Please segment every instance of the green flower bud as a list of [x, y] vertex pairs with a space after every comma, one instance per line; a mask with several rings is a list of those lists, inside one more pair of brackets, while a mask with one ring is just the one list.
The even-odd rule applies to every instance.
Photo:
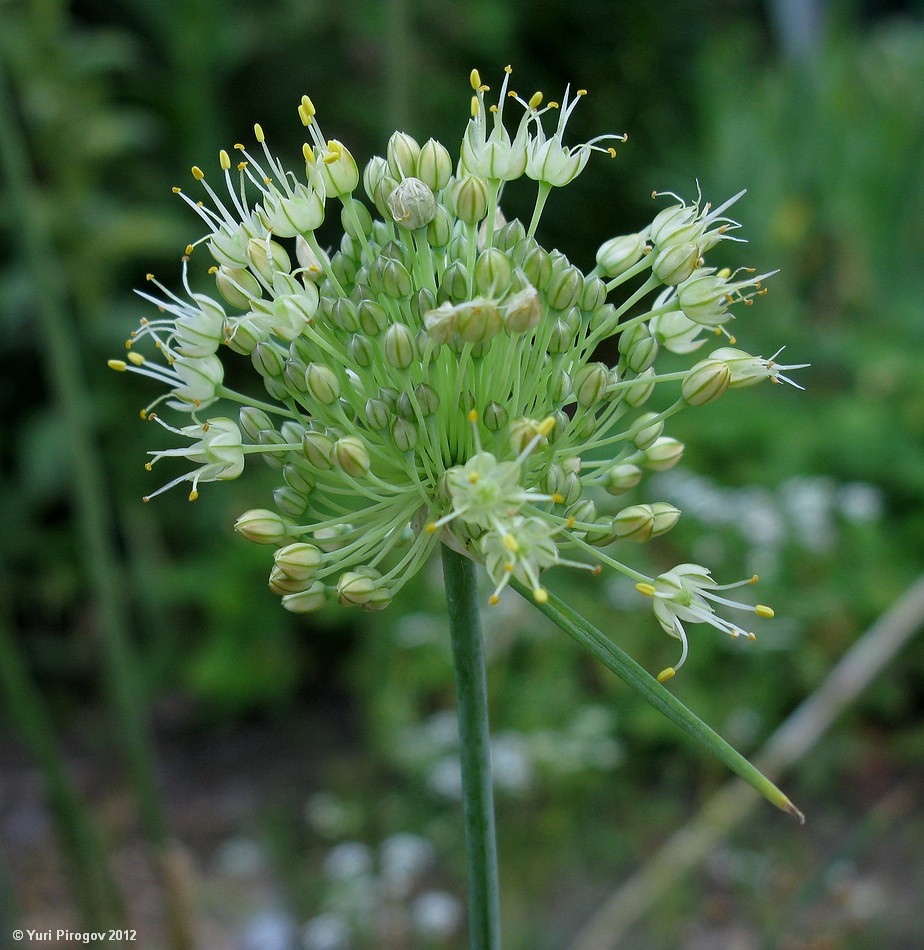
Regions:
[[637, 233], [615, 237], [605, 242], [599, 248], [596, 255], [596, 263], [602, 273], [611, 278], [621, 275], [637, 263], [644, 255], [646, 248], [645, 236]]
[[655, 337], [649, 335], [638, 340], [631, 348], [625, 357], [628, 367], [636, 373], [640, 373], [651, 367], [656, 360], [659, 350], [659, 343]]
[[283, 607], [293, 613], [306, 613], [313, 612], [323, 607], [327, 599], [324, 585], [320, 580], [304, 591], [283, 596], [281, 602]]
[[246, 512], [239, 517], [235, 523], [234, 529], [247, 539], [256, 543], [267, 544], [279, 544], [287, 538], [288, 524], [278, 513], [265, 509], [254, 509]]
[[427, 240], [430, 246], [437, 248], [443, 248], [449, 243], [452, 237], [452, 228], [453, 220], [449, 211], [443, 205], [438, 205], [434, 217], [427, 227]]
[[470, 175], [466, 175], [453, 183], [447, 192], [446, 198], [449, 208], [459, 220], [467, 224], [476, 224], [484, 218], [488, 209], [488, 188], [486, 180]]
[[593, 312], [590, 319], [590, 329], [595, 332], [606, 326], [610, 331], [616, 328], [618, 321], [617, 308], [612, 304], [606, 303]]
[[561, 368], [554, 373], [549, 392], [554, 402], [562, 404], [566, 403], [574, 393], [574, 387], [571, 377], [567, 371]]
[[385, 403], [378, 399], [371, 397], [367, 399], [365, 406], [365, 416], [368, 426], [372, 429], [378, 431], [385, 429], [391, 422], [393, 415]]
[[380, 387], [377, 394], [377, 398], [385, 404], [390, 411], [395, 411], [399, 395], [398, 390], [392, 387]]
[[650, 505], [639, 504], [627, 507], [621, 511], [612, 519], [612, 530], [618, 539], [632, 541], [638, 543], [644, 543], [652, 537], [654, 526], [654, 514]]
[[574, 391], [578, 404], [585, 407], [593, 407], [603, 399], [609, 379], [608, 368], [604, 363], [589, 363], [579, 369], [574, 378], [573, 385]]
[[439, 191], [446, 187], [452, 175], [453, 162], [449, 152], [443, 145], [431, 137], [420, 149], [416, 164], [416, 176], [428, 185], [432, 191]]
[[239, 419], [241, 428], [244, 432], [251, 440], [256, 441], [257, 435], [261, 429], [274, 429], [273, 425], [268, 415], [262, 410], [258, 408], [250, 406], [245, 406], [240, 410]]
[[276, 272], [287, 273], [291, 270], [291, 264], [289, 256], [285, 249], [275, 241], [260, 240], [253, 238], [248, 241], [246, 249], [249, 265], [262, 276], [268, 283], [272, 284]]
[[375, 349], [370, 339], [362, 334], [355, 334], [350, 339], [347, 347], [348, 353], [352, 361], [358, 366], [362, 368], [368, 368], [372, 363], [375, 356]]
[[399, 180], [414, 175], [421, 148], [414, 138], [406, 133], [396, 131], [389, 139], [386, 149], [386, 154], [390, 175]]
[[287, 486], [281, 486], [273, 490], [273, 494], [274, 502], [279, 510], [292, 517], [298, 517], [304, 513], [307, 509], [308, 503], [308, 499], [298, 492]]
[[279, 378], [283, 375], [284, 362], [277, 347], [267, 342], [262, 342], [257, 344], [251, 354], [251, 361], [254, 367], [262, 377]]
[[487, 404], [482, 414], [482, 420], [485, 426], [489, 431], [494, 432], [500, 431], [507, 425], [508, 419], [507, 409], [498, 402], [492, 401]]
[[639, 416], [634, 425], [632, 440], [639, 449], [645, 449], [652, 445], [662, 434], [664, 426], [664, 419], [659, 419], [657, 413], [649, 412]]
[[574, 265], [555, 267], [548, 286], [547, 295], [548, 302], [551, 307], [561, 310], [567, 310], [574, 306], [580, 298], [583, 290], [584, 279], [580, 270]]
[[653, 515], [652, 537], [656, 537], [662, 535], [671, 529], [677, 522], [681, 515], [681, 511], [671, 504], [664, 502], [656, 502], [650, 505]]
[[300, 359], [291, 357], [284, 362], [283, 371], [283, 376], [285, 384], [291, 393], [298, 395], [303, 394], [307, 392], [306, 372], [308, 366]]
[[360, 323], [357, 305], [347, 298], [339, 297], [330, 305], [330, 322], [334, 325], [349, 333], [357, 332], [360, 328]]
[[329, 553], [335, 552], [341, 549], [346, 545], [353, 530], [353, 526], [348, 523], [340, 523], [326, 528], [318, 528], [314, 530], [313, 535], [315, 541], [322, 551]]
[[438, 298], [441, 303], [448, 301], [463, 301], [469, 298], [469, 274], [465, 265], [460, 261], [452, 261], [445, 270], [439, 287]]
[[695, 242], [701, 236], [703, 228], [697, 220], [697, 212], [695, 207], [689, 207], [682, 205], [674, 205], [663, 210], [656, 215], [649, 228], [650, 239], [660, 248], [668, 244]]
[[415, 422], [417, 417], [414, 405], [409, 392], [401, 392], [398, 398], [396, 409], [399, 418], [403, 419], [410, 422]]
[[622, 398], [625, 403], [634, 408], [643, 405], [651, 395], [656, 384], [654, 380], [655, 372], [652, 367], [637, 375], [639, 376], [622, 391]]
[[543, 313], [542, 303], [538, 292], [533, 286], [529, 284], [505, 300], [502, 309], [505, 326], [508, 333], [525, 333], [537, 326], [541, 320]]
[[548, 287], [552, 277], [552, 264], [548, 253], [541, 247], [537, 245], [528, 252], [521, 265], [525, 276], [531, 285], [540, 290]]
[[526, 228], [520, 220], [516, 219], [504, 225], [495, 235], [495, 246], [502, 250], [509, 250], [513, 248], [526, 238]]
[[377, 587], [376, 589], [363, 605], [363, 609], [369, 611], [378, 611], [383, 610], [389, 606], [393, 599], [393, 593], [385, 587]]
[[477, 343], [489, 340], [499, 333], [503, 325], [501, 316], [497, 308], [490, 300], [481, 297], [466, 303], [460, 304], [456, 309], [456, 330], [463, 341]]
[[371, 468], [371, 461], [367, 450], [361, 438], [357, 436], [344, 436], [335, 442], [333, 448], [333, 457], [339, 467], [350, 476], [356, 478], [365, 476]]
[[585, 280], [579, 304], [581, 310], [592, 315], [606, 302], [607, 291], [605, 283], [598, 277]]
[[642, 470], [635, 465], [628, 463], [619, 463], [607, 470], [603, 486], [606, 492], [612, 495], [622, 494], [637, 486], [642, 477]]
[[340, 382], [335, 373], [328, 366], [318, 363], [310, 363], [306, 369], [305, 376], [307, 391], [317, 402], [323, 405], [331, 405], [340, 397], [341, 389]]
[[388, 164], [384, 158], [375, 155], [367, 164], [362, 175], [364, 190], [369, 200], [375, 202], [375, 196], [379, 185], [383, 178], [387, 176], [389, 171]]
[[502, 298], [510, 288], [512, 279], [512, 268], [509, 258], [499, 249], [491, 247], [483, 251], [479, 256], [474, 269], [474, 284], [479, 293], [492, 298]]
[[584, 541], [596, 547], [605, 547], [617, 540], [617, 535], [612, 526], [612, 519], [606, 518], [600, 518], [595, 521], [596, 528], [585, 531]]
[[434, 414], [438, 411], [440, 404], [440, 398], [436, 391], [431, 387], [424, 383], [419, 383], [414, 390], [414, 394], [422, 414], [426, 418]]
[[277, 549], [274, 553], [274, 563], [285, 576], [294, 580], [303, 581], [311, 581], [317, 572], [323, 556], [319, 548], [311, 544], [303, 542], [296, 542]]
[[377, 210], [384, 220], [390, 219], [390, 210], [387, 203], [389, 197], [393, 190], [397, 187], [398, 181], [386, 174], [377, 184], [374, 194], [373, 202]]
[[302, 447], [305, 456], [312, 466], [322, 472], [333, 468], [333, 441], [323, 433], [311, 431], [305, 433], [302, 439]]
[[402, 180], [387, 198], [387, 204], [393, 221], [402, 228], [412, 231], [425, 227], [435, 218], [437, 205], [433, 192], [427, 184], [415, 177], [409, 177]]
[[684, 450], [684, 444], [675, 439], [670, 437], [660, 437], [644, 450], [642, 463], [647, 468], [654, 471], [666, 471], [678, 463], [682, 457]]
[[245, 269], [234, 269], [222, 266], [215, 273], [216, 286], [222, 297], [230, 304], [243, 310], [248, 310], [251, 306], [253, 300], [261, 298], [264, 293], [257, 279]]
[[377, 587], [376, 579], [358, 571], [349, 571], [342, 574], [338, 580], [336, 588], [340, 604], [344, 606], [360, 606], [364, 604], [372, 597]]
[[375, 336], [388, 326], [388, 317], [385, 308], [375, 300], [362, 300], [357, 306], [357, 314], [362, 331], [370, 336]]
[[596, 517], [596, 506], [592, 500], [588, 499], [580, 499], [568, 507], [565, 512], [566, 518], [573, 518], [575, 522], [586, 523], [593, 522]]
[[285, 595], [302, 592], [311, 586], [311, 580], [302, 580], [287, 576], [278, 566], [274, 565], [270, 573], [268, 585], [271, 591], [278, 595]]
[[710, 358], [700, 361], [691, 368], [684, 380], [681, 387], [681, 393], [684, 400], [691, 405], [697, 406], [704, 405], [717, 399], [728, 389], [731, 379], [731, 372], [728, 365], [723, 361]]
[[418, 430], [416, 424], [398, 417], [393, 424], [391, 432], [393, 441], [397, 449], [402, 452], [412, 451], [416, 447], [418, 440]]
[[389, 365], [396, 369], [405, 369], [410, 366], [415, 357], [414, 337], [410, 330], [403, 324], [396, 323], [389, 327], [385, 334], [384, 341], [384, 354]]
[[309, 496], [316, 486], [316, 482], [312, 474], [301, 466], [305, 463], [286, 463], [283, 468], [283, 477], [287, 485], [304, 496]]
[[552, 325], [546, 348], [548, 353], [553, 354], [565, 353], [573, 348], [575, 341], [576, 333], [572, 331], [567, 322], [560, 318], [556, 318]]
[[652, 265], [652, 274], [663, 283], [669, 285], [677, 285], [688, 279], [693, 273], [700, 261], [700, 250], [697, 244], [670, 244], [657, 252]]

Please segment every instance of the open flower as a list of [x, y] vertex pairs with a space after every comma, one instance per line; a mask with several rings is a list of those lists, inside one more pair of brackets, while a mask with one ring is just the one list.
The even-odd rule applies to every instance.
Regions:
[[660, 683], [672, 678], [685, 661], [688, 653], [688, 641], [683, 623], [707, 623], [733, 638], [744, 636], [752, 641], [756, 636], [716, 613], [713, 604], [755, 614], [759, 617], [771, 618], [775, 615], [771, 608], [761, 605], [751, 606], [727, 599], [716, 592], [757, 583], [757, 577], [726, 585], [717, 585], [707, 569], [699, 565], [686, 563], [658, 576], [653, 583], [643, 582], [635, 584], [640, 593], [653, 598], [653, 607], [655, 615], [664, 630], [682, 642], [681, 658], [674, 666], [666, 668], [657, 676]]

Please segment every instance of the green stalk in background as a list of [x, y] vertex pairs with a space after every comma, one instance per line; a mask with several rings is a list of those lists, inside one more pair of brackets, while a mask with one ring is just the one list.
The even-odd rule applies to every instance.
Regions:
[[[92, 818], [73, 785], [55, 735], [54, 725], [40, 692], [31, 678], [4, 617], [0, 617], [0, 686], [5, 694], [13, 720], [43, 774], [63, 853], [68, 864], [75, 900], [85, 926], [94, 931], [122, 927], [125, 922], [124, 909], [119, 891], [111, 874], [105, 849], [95, 829]], [[13, 918], [3, 912], [2, 919], [10, 924]]]
[[477, 584], [474, 562], [444, 544], [441, 548], [456, 684], [459, 743], [468, 874], [470, 950], [498, 950], [500, 943], [498, 877], [490, 754], [490, 742], [484, 650], [477, 601]]
[[143, 832], [162, 868], [174, 948], [192, 946], [173, 877], [169, 872], [171, 849], [155, 773], [154, 756], [138, 662], [131, 644], [123, 592], [120, 585], [117, 558], [112, 545], [113, 530], [110, 508], [104, 496], [105, 481], [90, 423], [92, 415], [79, 346], [75, 345], [73, 325], [67, 314], [67, 292], [61, 282], [62, 269], [41, 206], [37, 186], [29, 165], [24, 135], [17, 120], [7, 77], [0, 73], [0, 160], [7, 183], [6, 196], [12, 210], [10, 218], [18, 223], [16, 246], [21, 252], [35, 291], [35, 306], [51, 388], [65, 423], [74, 487], [73, 495], [78, 541], [86, 563], [88, 579], [99, 613], [104, 669], [113, 718], [119, 727], [113, 731], [120, 741], [140, 805]]

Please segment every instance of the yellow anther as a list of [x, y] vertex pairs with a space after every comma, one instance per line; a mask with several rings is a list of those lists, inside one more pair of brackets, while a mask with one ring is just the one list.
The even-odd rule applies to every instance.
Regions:
[[498, 111], [498, 106], [495, 104], [491, 104], [493, 105], [489, 106], [489, 110], [492, 114], [496, 114]]
[[107, 361], [108, 367], [114, 370], [122, 372], [127, 370], [127, 364], [121, 360], [111, 359]]
[[469, 422], [475, 424], [478, 420], [478, 414], [477, 410], [473, 409], [468, 412], [468, 418]]
[[201, 180], [205, 178], [205, 176], [201, 169], [197, 166], [192, 166], [191, 171], [193, 177], [197, 180]]
[[528, 104], [531, 109], [538, 109], [542, 102], [543, 98], [543, 93], [540, 91], [536, 91], [529, 100]]
[[309, 117], [313, 117], [316, 113], [316, 110], [311, 99], [307, 95], [303, 95], [300, 102], [301, 107]]
[[585, 89], [578, 89], [576, 95], [580, 97], [587, 95], [587, 90]]
[[220, 166], [224, 171], [230, 170], [231, 164], [230, 158], [228, 152], [222, 148], [219, 153]]
[[323, 157], [323, 161], [327, 164], [331, 164], [341, 159], [342, 155], [342, 146], [339, 142], [333, 141], [327, 141], [328, 150]]
[[211, 275], [215, 274], [219, 269], [216, 265], [212, 265], [212, 266], [208, 268], [207, 272], [210, 276]]
[[471, 100], [471, 106], [470, 111], [472, 118], [477, 117], [480, 107], [479, 101], [477, 97], [473, 96]]
[[602, 572], [602, 566], [599, 564], [595, 564], [591, 569], [591, 573], [596, 576], [599, 576]]
[[729, 344], [733, 346], [737, 343], [736, 337], [732, 336], [734, 335], [729, 335], [728, 340], [729, 340]]
[[772, 618], [776, 615], [773, 609], [765, 605], [759, 604], [755, 606], [755, 613], [759, 616], [765, 618]]
[[188, 244], [186, 247], [184, 252], [186, 256], [191, 255], [194, 249], [194, 247], [192, 244]]
[[243, 160], [238, 163], [236, 167], [239, 172], [243, 172], [248, 166], [248, 162]]
[[504, 68], [505, 73], [510, 74], [511, 74], [513, 70], [512, 65], [507, 64]]
[[513, 99], [519, 98], [519, 96], [517, 92], [513, 90], [509, 90], [507, 94], [509, 98], [515, 98]]
[[507, 573], [513, 573], [514, 569], [514, 565], [510, 562], [506, 562], [503, 567], [504, 571]]
[[245, 147], [243, 143], [236, 143], [232, 146], [235, 150], [244, 151]]
[[470, 83], [473, 90], [477, 92], [481, 86], [481, 82], [480, 75], [477, 69], [472, 69], [470, 75]]
[[575, 526], [576, 520], [573, 516], [569, 516], [566, 521], [565, 527], [569, 530]]
[[516, 538], [512, 534], [508, 533], [502, 537], [502, 542], [505, 548], [506, 548], [512, 553], [518, 553], [520, 550], [520, 545]]
[[557, 109], [560, 107], [558, 102], [554, 101], [550, 101], [548, 104], [547, 108], [552, 109]]
[[558, 493], [553, 493], [551, 496], [551, 501], [555, 504], [564, 504], [565, 500], [564, 496]]
[[128, 359], [132, 364], [136, 366], [142, 366], [145, 362], [145, 357], [137, 352], [129, 352], [128, 355]]
[[300, 105], [298, 108], [297, 112], [301, 122], [306, 127], [311, 124], [312, 120], [312, 116]]
[[668, 667], [661, 671], [656, 678], [658, 682], [662, 684], [675, 676], [676, 670], [672, 667]]
[[175, 194], [179, 194], [183, 191], [182, 190], [181, 188], [177, 186], [173, 186], [171, 190]]
[[747, 634], [747, 638], [751, 641], [755, 641], [757, 639], [756, 635], [752, 632], [748, 632]]
[[314, 151], [308, 143], [303, 143], [302, 150], [303, 156], [306, 162], [310, 164], [314, 163], [315, 159]]
[[635, 585], [637, 591], [642, 594], [649, 597], [654, 596], [656, 589], [654, 586], [646, 582], [640, 582]]
[[150, 462], [148, 462], [143, 464], [146, 471], [152, 471], [153, 469], [153, 464]]
[[148, 417], [145, 409], [143, 409], [139, 411], [139, 415], [142, 420], [146, 420]]
[[255, 123], [253, 127], [254, 134], [256, 139], [258, 143], [262, 144], [265, 139], [265, 135], [261, 125], [259, 123]]
[[537, 432], [543, 436], [547, 436], [551, 433], [555, 426], [556, 421], [554, 417], [548, 416], [539, 423], [537, 427]]
[[547, 590], [541, 587], [537, 587], [532, 592], [534, 600], [537, 604], [545, 604], [548, 600], [549, 596]]
[[148, 272], [145, 276], [145, 280], [147, 281], [151, 281], [155, 278], [154, 277], [153, 273]]
[[499, 597], [496, 593], [489, 596], [489, 604], [493, 606], [499, 602]]
[[437, 525], [435, 522], [431, 522], [426, 525], [425, 529], [428, 534], [434, 533], [437, 529]]
[[608, 153], [611, 158], [616, 158], [617, 154], [616, 149], [612, 147], [608, 147], [607, 150]]
[[749, 581], [749, 584], [753, 585], [759, 582], [759, 575], [755, 573], [756, 574], [753, 574]]
[[142, 499], [143, 503], [147, 503], [150, 501], [150, 497], [148, 496], [143, 496]]
[[271, 178], [267, 176], [263, 179], [264, 184], [268, 185], [272, 184], [272, 178]]
[[191, 502], [198, 500], [199, 494], [197, 490], [193, 490], [189, 493], [188, 500]]

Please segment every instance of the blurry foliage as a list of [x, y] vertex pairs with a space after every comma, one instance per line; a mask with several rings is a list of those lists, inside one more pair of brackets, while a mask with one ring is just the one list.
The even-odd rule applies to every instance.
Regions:
[[[70, 293], [74, 346], [82, 353], [113, 499], [122, 521], [127, 597], [133, 597], [152, 695], [189, 697], [207, 720], [343, 700], [345, 689], [368, 746], [332, 769], [330, 784], [360, 804], [364, 820], [348, 832], [375, 839], [416, 826], [446, 854], [460, 853], [452, 808], [427, 783], [434, 762], [413, 754], [422, 724], [454, 702], [439, 575], [423, 574], [401, 603], [372, 618], [331, 610], [310, 623], [284, 613], [266, 588], [267, 552], [231, 536], [234, 516], [267, 497], [270, 481], [211, 486], [193, 507], [176, 494], [141, 508], [152, 478], [141, 468], [154, 428], [132, 420], [148, 395], [104, 367], [145, 307], [128, 293], [150, 268], [174, 284], [183, 246], [198, 235], [196, 223], [168, 188], [260, 121], [285, 153], [296, 154], [302, 136], [293, 107], [303, 90], [313, 95], [328, 134], [346, 141], [364, 161], [397, 123], [415, 135], [457, 141], [467, 114], [468, 71], [476, 65], [487, 80], [510, 61], [524, 81], [557, 97], [568, 80], [591, 91], [572, 123], [575, 142], [609, 129], [631, 133], [615, 162], [595, 161], [574, 186], [567, 209], [551, 198], [544, 225], [548, 238], [588, 265], [599, 242], [650, 220], [652, 188], [694, 194], [694, 172], [713, 202], [750, 187], [734, 212], [749, 243], [730, 249], [728, 264], [782, 269], [742, 322], [742, 347], [814, 365], [799, 378], [808, 391], [763, 388], [735, 393], [670, 429], [689, 445], [684, 464], [710, 478], [701, 489], [731, 506], [730, 486], [757, 486], [784, 512], [781, 487], [800, 475], [828, 478], [815, 508], [849, 485], [871, 485], [882, 516], [853, 519], [834, 509], [827, 543], [813, 544], [788, 523], [771, 559], [738, 524], [690, 512], [650, 555], [652, 570], [701, 556], [724, 582], [761, 569], [760, 597], [778, 610], [754, 644], [727, 643], [711, 629], [694, 631], [690, 660], [673, 687], [686, 703], [746, 752], [754, 749], [924, 565], [924, 376], [921, 372], [924, 221], [924, 33], [916, 21], [895, 21], [859, 32], [846, 23], [807, 61], [780, 62], [757, 2], [615, 4], [602, 0], [575, 4], [391, 2], [193, 2], [2, 0], [0, 54], [14, 87], [43, 198], [33, 212], [50, 221]], [[669, 725], [509, 593], [487, 617], [494, 731], [561, 751], [558, 771], [533, 754], [534, 782], [499, 803], [510, 925], [529, 947], [556, 945], [529, 909], [553, 892], [566, 895], [629, 866], [726, 774], [694, 755]], [[70, 520], [68, 470], [56, 408], [48, 403], [35, 339], [32, 285], [16, 258], [16, 223], [0, 201], [4, 256], [0, 267], [1, 555], [22, 642], [63, 713], [96, 691], [95, 621]], [[676, 649], [632, 591], [611, 580], [553, 575], [549, 582], [653, 671], [673, 660]], [[898, 763], [921, 758], [921, 644], [898, 671], [872, 688], [856, 721], [886, 731]], [[831, 744], [805, 771], [808, 791], [863, 758], [868, 739]], [[610, 711], [583, 746], [573, 734], [587, 703]], [[644, 801], [645, 827], [626, 827], [624, 815], [635, 815]], [[523, 213], [514, 194], [507, 214]]]

